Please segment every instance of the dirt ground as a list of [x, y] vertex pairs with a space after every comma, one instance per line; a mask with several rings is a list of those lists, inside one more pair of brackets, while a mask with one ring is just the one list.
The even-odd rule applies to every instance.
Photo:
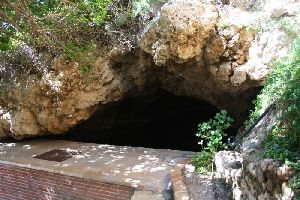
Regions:
[[188, 170], [184, 169], [183, 170], [184, 180], [191, 200], [232, 200], [232, 194], [230, 186], [226, 184], [225, 183], [222, 179], [212, 179], [211, 176], [205, 175], [199, 175], [194, 172], [189, 172]]

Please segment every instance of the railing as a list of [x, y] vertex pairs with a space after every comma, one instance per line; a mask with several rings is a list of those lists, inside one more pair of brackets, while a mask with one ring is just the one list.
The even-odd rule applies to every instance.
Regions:
[[[266, 114], [267, 114], [276, 107], [276, 103], [272, 103], [259, 117], [255, 120], [253, 124], [242, 133], [239, 137], [240, 140], [235, 143], [241, 145], [240, 143], [241, 143], [243, 138], [247, 137], [253, 129], [262, 119], [262, 118], [266, 116]], [[239, 146], [235, 145], [233, 146], [237, 147]]]

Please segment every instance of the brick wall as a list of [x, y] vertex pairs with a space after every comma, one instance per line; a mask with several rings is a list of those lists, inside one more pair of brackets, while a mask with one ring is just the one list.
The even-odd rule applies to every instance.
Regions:
[[134, 192], [134, 188], [126, 186], [117, 185], [79, 178], [60, 174], [20, 167], [4, 164], [0, 164], [0, 200], [32, 200], [39, 199], [56, 200], [83, 200], [87, 199], [98, 200], [126, 200], [130, 199]]

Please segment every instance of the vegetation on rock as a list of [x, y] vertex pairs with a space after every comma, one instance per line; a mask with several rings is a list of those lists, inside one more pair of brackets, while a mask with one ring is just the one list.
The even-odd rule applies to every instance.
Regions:
[[14, 0], [3, 0], [0, 7], [1, 15], [1, 50], [6, 50], [10, 48], [14, 42], [23, 42], [34, 45], [41, 48], [56, 49], [61, 50], [68, 49], [68, 43], [71, 42], [82, 45], [92, 41], [87, 39], [97, 40], [96, 35], [108, 17], [108, 7], [110, 0], [77, 1], [63, 1], [57, 0], [53, 1], [33, 0], [16, 1]]
[[[198, 130], [196, 136], [200, 138], [200, 142], [198, 142], [202, 147], [203, 150], [197, 154], [194, 158], [194, 164], [198, 173], [208, 173], [213, 167], [213, 159], [216, 152], [221, 150], [228, 149], [227, 144], [223, 142], [224, 139], [227, 135], [225, 131], [227, 129], [230, 127], [233, 120], [230, 116], [229, 118], [227, 111], [222, 110], [215, 115], [213, 119], [211, 119], [207, 122], [200, 123], [198, 126]], [[203, 147], [205, 143], [206, 147]]]
[[[250, 118], [245, 125], [249, 126], [265, 109], [269, 105], [274, 102], [276, 102], [276, 106], [279, 114], [280, 114], [277, 118], [276, 123], [269, 132], [269, 135], [264, 139], [265, 153], [265, 157], [273, 158], [279, 161], [283, 164], [293, 167], [295, 171], [295, 176], [290, 181], [290, 186], [297, 192], [299, 192], [300, 184], [300, 151], [299, 147], [300, 141], [300, 90], [299, 86], [300, 82], [300, 38], [295, 41], [293, 52], [289, 55], [277, 61], [273, 70], [269, 76], [265, 85], [261, 93], [255, 102], [255, 110], [250, 114]], [[298, 199], [300, 198], [298, 193]]]
[[[49, 52], [56, 55], [63, 54], [72, 61], [79, 63], [79, 70], [83, 73], [87, 73], [96, 59], [97, 55], [95, 55], [96, 49], [108, 41], [107, 38], [116, 33], [123, 35], [117, 29], [129, 23], [137, 23], [139, 17], [149, 10], [150, 7], [163, 1], [164, 0], [137, 0], [123, 1], [101, 0], [92, 0], [88, 1], [80, 0], [70, 0], [72, 1], [56, 0], [51, 1], [45, 0], [24, 0], [20, 1], [14, 0], [4, 0], [0, 2], [0, 52], [9, 51], [13, 54], [20, 46], [25, 44], [39, 52]], [[121, 36], [117, 36], [122, 40]]]

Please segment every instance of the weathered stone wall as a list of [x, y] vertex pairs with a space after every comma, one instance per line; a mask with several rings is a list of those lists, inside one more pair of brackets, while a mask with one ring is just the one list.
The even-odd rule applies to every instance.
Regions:
[[275, 200], [280, 199], [289, 200], [294, 198], [294, 194], [289, 185], [289, 180], [294, 172], [292, 168], [286, 166], [282, 166], [279, 162], [274, 159], [263, 158], [264, 152], [263, 141], [267, 134], [269, 129], [273, 126], [278, 112], [273, 110], [268, 113], [255, 127], [248, 136], [243, 139], [240, 149], [241, 149], [241, 153], [236, 152], [224, 151], [218, 152], [215, 157], [215, 161], [217, 169], [217, 176], [226, 179], [227, 182], [231, 183], [235, 200]]

